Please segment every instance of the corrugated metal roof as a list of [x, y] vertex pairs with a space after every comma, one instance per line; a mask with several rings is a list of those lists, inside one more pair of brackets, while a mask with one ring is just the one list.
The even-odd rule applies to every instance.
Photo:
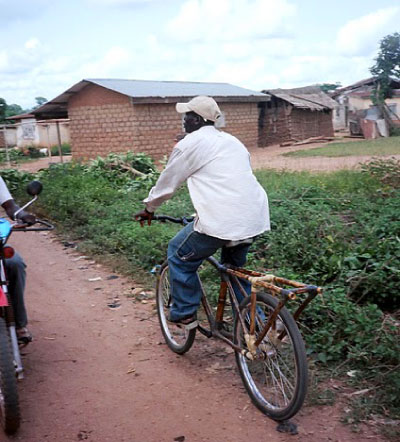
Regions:
[[260, 97], [265, 98], [265, 94], [226, 83], [187, 82], [175, 81], [156, 81], [112, 79], [87, 79], [87, 81], [129, 96], [133, 98], [156, 97], [164, 98], [169, 97], [191, 97], [199, 95], [207, 95], [215, 97]]
[[131, 97], [134, 103], [173, 103], [183, 99], [186, 100], [198, 95], [208, 95], [213, 97], [220, 102], [254, 102], [267, 101], [271, 98], [267, 94], [243, 88], [226, 83], [185, 82], [181, 81], [157, 81], [135, 80], [111, 79], [84, 79], [70, 88], [60, 95], [41, 106], [33, 112], [38, 118], [54, 118], [67, 117], [68, 99], [90, 84], [94, 84], [122, 94]]

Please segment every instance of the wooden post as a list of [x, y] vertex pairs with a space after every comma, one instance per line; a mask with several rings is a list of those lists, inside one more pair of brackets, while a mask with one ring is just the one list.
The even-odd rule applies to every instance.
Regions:
[[3, 125], [3, 131], [4, 143], [5, 147], [6, 155], [7, 166], [10, 167], [10, 160], [8, 148], [6, 129], [6, 125]]
[[59, 121], [57, 119], [56, 124], [57, 131], [58, 145], [58, 150], [61, 164], [62, 163], [63, 163], [62, 149], [61, 146], [61, 138], [59, 125]]

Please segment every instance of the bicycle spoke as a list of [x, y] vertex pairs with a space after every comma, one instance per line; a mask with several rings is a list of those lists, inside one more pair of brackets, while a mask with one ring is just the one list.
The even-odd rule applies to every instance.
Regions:
[[[293, 333], [297, 333], [297, 338], [301, 340], [299, 333], [293, 319], [286, 309], [282, 309], [260, 344], [258, 358], [251, 360], [241, 355], [237, 355], [239, 370], [247, 390], [255, 405], [267, 414], [280, 419], [288, 419], [299, 410], [304, 399], [306, 388], [307, 373], [304, 346], [301, 341], [295, 345], [293, 338]], [[277, 302], [271, 295], [257, 295], [256, 316], [256, 337], [263, 331], [266, 324], [276, 308]], [[236, 342], [241, 343], [242, 348], [246, 348], [243, 329], [237, 321], [235, 329]], [[247, 300], [242, 310], [243, 317], [247, 319], [250, 311], [250, 300]], [[299, 368], [296, 352], [303, 351], [301, 356], [303, 365]], [[283, 331], [284, 339], [278, 339]], [[289, 320], [290, 327], [286, 326]]]

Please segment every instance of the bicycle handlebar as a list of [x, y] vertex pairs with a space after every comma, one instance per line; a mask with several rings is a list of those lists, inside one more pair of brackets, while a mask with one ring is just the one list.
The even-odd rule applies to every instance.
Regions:
[[188, 224], [194, 220], [194, 217], [178, 217], [180, 218], [173, 217], [166, 215], [154, 215], [151, 220], [153, 221], [153, 220], [157, 221], [164, 222], [168, 221], [173, 223], [185, 225]]
[[15, 224], [13, 227], [13, 231], [25, 231], [23, 232], [30, 231], [48, 231], [52, 230], [56, 227], [49, 222], [36, 218], [36, 223], [34, 224], [40, 224], [44, 226], [45, 227], [31, 227], [27, 224]]

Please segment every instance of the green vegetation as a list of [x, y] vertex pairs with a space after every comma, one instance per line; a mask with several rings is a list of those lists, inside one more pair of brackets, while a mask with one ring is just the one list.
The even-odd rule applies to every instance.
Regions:
[[[8, 158], [11, 163], [17, 163], [21, 161], [24, 157], [23, 153], [19, 150], [13, 149], [9, 149], [8, 154]], [[4, 149], [0, 153], [0, 164], [8, 163], [7, 162], [7, 155]]]
[[[249, 255], [249, 266], [259, 269], [270, 269], [275, 274], [325, 286], [325, 293], [313, 301], [302, 317], [301, 324], [313, 368], [319, 372], [328, 370], [331, 376], [337, 376], [354, 385], [357, 390], [367, 390], [363, 394], [355, 397], [362, 401], [365, 414], [382, 414], [395, 420], [400, 417], [399, 389], [400, 383], [399, 365], [400, 361], [398, 310], [400, 306], [399, 282], [400, 234], [398, 211], [400, 204], [400, 162], [392, 161], [376, 161], [361, 171], [344, 171], [328, 174], [319, 174], [260, 171], [257, 175], [260, 182], [267, 190], [271, 208], [272, 230], [258, 238]], [[141, 228], [131, 215], [143, 207], [141, 202], [157, 178], [158, 172], [150, 160], [142, 155], [126, 155], [112, 155], [105, 159], [98, 159], [88, 166], [73, 163], [53, 166], [39, 175], [45, 187], [38, 208], [56, 222], [60, 233], [79, 240], [81, 250], [122, 262], [135, 279], [150, 284], [149, 270], [163, 261], [168, 241], [180, 227], [154, 222], [151, 227]], [[173, 199], [162, 206], [158, 212], [178, 216], [190, 214], [193, 210], [187, 190], [182, 188]], [[14, 190], [21, 179], [27, 181], [30, 177], [10, 172], [3, 176]]]
[[[62, 143], [61, 146], [61, 151], [62, 155], [67, 155], [71, 154], [71, 147], [69, 143]], [[57, 145], [55, 145], [51, 147], [51, 155], [54, 156], [58, 156], [59, 154], [59, 146]]]
[[391, 82], [392, 78], [400, 79], [400, 33], [396, 32], [388, 35], [383, 38], [380, 43], [380, 49], [374, 65], [370, 68], [370, 72], [377, 79], [377, 83], [372, 95], [372, 99], [375, 104], [382, 104], [385, 99], [392, 96]]
[[328, 157], [351, 156], [360, 156], [365, 155], [372, 156], [393, 155], [400, 154], [400, 136], [393, 136], [393, 137], [374, 139], [376, 140], [368, 140], [348, 142], [331, 143], [321, 147], [305, 150], [301, 150], [285, 153], [284, 156], [297, 157], [312, 157], [319, 156]]

